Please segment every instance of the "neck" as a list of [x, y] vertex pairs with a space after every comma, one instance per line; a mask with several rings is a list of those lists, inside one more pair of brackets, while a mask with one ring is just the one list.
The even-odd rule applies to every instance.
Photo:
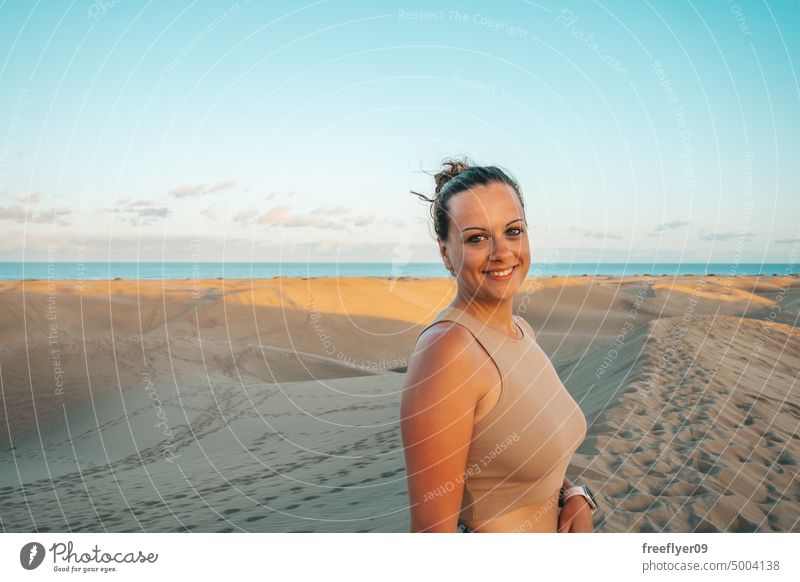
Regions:
[[458, 308], [483, 321], [490, 326], [504, 331], [513, 336], [517, 336], [517, 332], [513, 318], [513, 299], [507, 299], [490, 303], [482, 302], [475, 298], [466, 298], [459, 292], [451, 304], [452, 307]]

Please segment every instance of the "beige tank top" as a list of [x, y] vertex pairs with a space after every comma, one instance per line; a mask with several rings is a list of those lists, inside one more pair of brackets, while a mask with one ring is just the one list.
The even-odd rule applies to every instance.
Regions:
[[514, 339], [458, 308], [450, 307], [438, 314], [434, 321], [421, 332], [442, 321], [452, 321], [468, 329], [495, 363], [501, 377], [501, 393], [498, 401], [491, 411], [474, 425], [465, 471], [458, 479], [465, 485], [459, 519], [488, 519], [510, 512], [518, 507], [543, 501], [558, 491], [562, 484], [569, 461], [586, 436], [586, 420], [580, 408], [561, 382], [551, 362], [533, 337], [520, 325], [518, 316], [513, 316], [522, 334], [522, 339]]

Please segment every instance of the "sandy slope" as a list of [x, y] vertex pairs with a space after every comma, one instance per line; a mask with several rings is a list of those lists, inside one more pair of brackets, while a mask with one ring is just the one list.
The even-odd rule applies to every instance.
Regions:
[[[402, 370], [417, 334], [452, 298], [453, 286], [449, 280], [321, 279], [275, 279], [254, 281], [146, 281], [62, 282], [0, 282], [0, 447], [4, 469], [0, 474], [0, 520], [7, 531], [186, 531], [405, 531], [408, 522], [403, 461], [397, 422], [399, 395], [403, 382]], [[589, 434], [570, 470], [570, 477], [593, 485], [604, 505], [597, 521], [603, 531], [799, 531], [798, 444], [800, 347], [797, 332], [800, 278], [717, 277], [535, 278], [525, 283], [516, 303], [588, 417]]]
[[[653, 321], [625, 342], [610, 368], [601, 368], [610, 350], [601, 348], [568, 370], [561, 370], [567, 385], [586, 398], [581, 403], [591, 413], [604, 410], [572, 464], [579, 480], [593, 485], [603, 502], [603, 511], [598, 514], [599, 527], [605, 531], [800, 531], [800, 482], [798, 478], [800, 407], [797, 403], [800, 392], [800, 331], [786, 325], [728, 316], [699, 316], [688, 321], [675, 317]], [[610, 407], [604, 403], [610, 393], [619, 399]]]

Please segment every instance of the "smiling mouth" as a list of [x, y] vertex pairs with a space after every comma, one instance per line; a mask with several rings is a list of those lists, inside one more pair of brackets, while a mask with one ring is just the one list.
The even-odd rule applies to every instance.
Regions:
[[499, 279], [504, 279], [509, 277], [514, 271], [518, 265], [515, 265], [501, 270], [497, 269], [489, 270], [484, 271], [484, 275], [485, 274], [492, 278]]

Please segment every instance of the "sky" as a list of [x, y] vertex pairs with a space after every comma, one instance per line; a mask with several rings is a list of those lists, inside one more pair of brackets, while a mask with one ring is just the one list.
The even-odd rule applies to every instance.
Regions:
[[62, 2], [0, 1], [0, 261], [185, 261], [438, 262], [427, 207], [408, 191], [433, 192], [433, 176], [445, 158], [466, 156], [476, 163], [503, 167], [519, 181], [524, 196], [534, 262], [796, 262], [800, 244], [800, 86], [796, 67], [800, 61], [800, 5], [796, 2], [503, 2], [211, 2], [72, 1]]

